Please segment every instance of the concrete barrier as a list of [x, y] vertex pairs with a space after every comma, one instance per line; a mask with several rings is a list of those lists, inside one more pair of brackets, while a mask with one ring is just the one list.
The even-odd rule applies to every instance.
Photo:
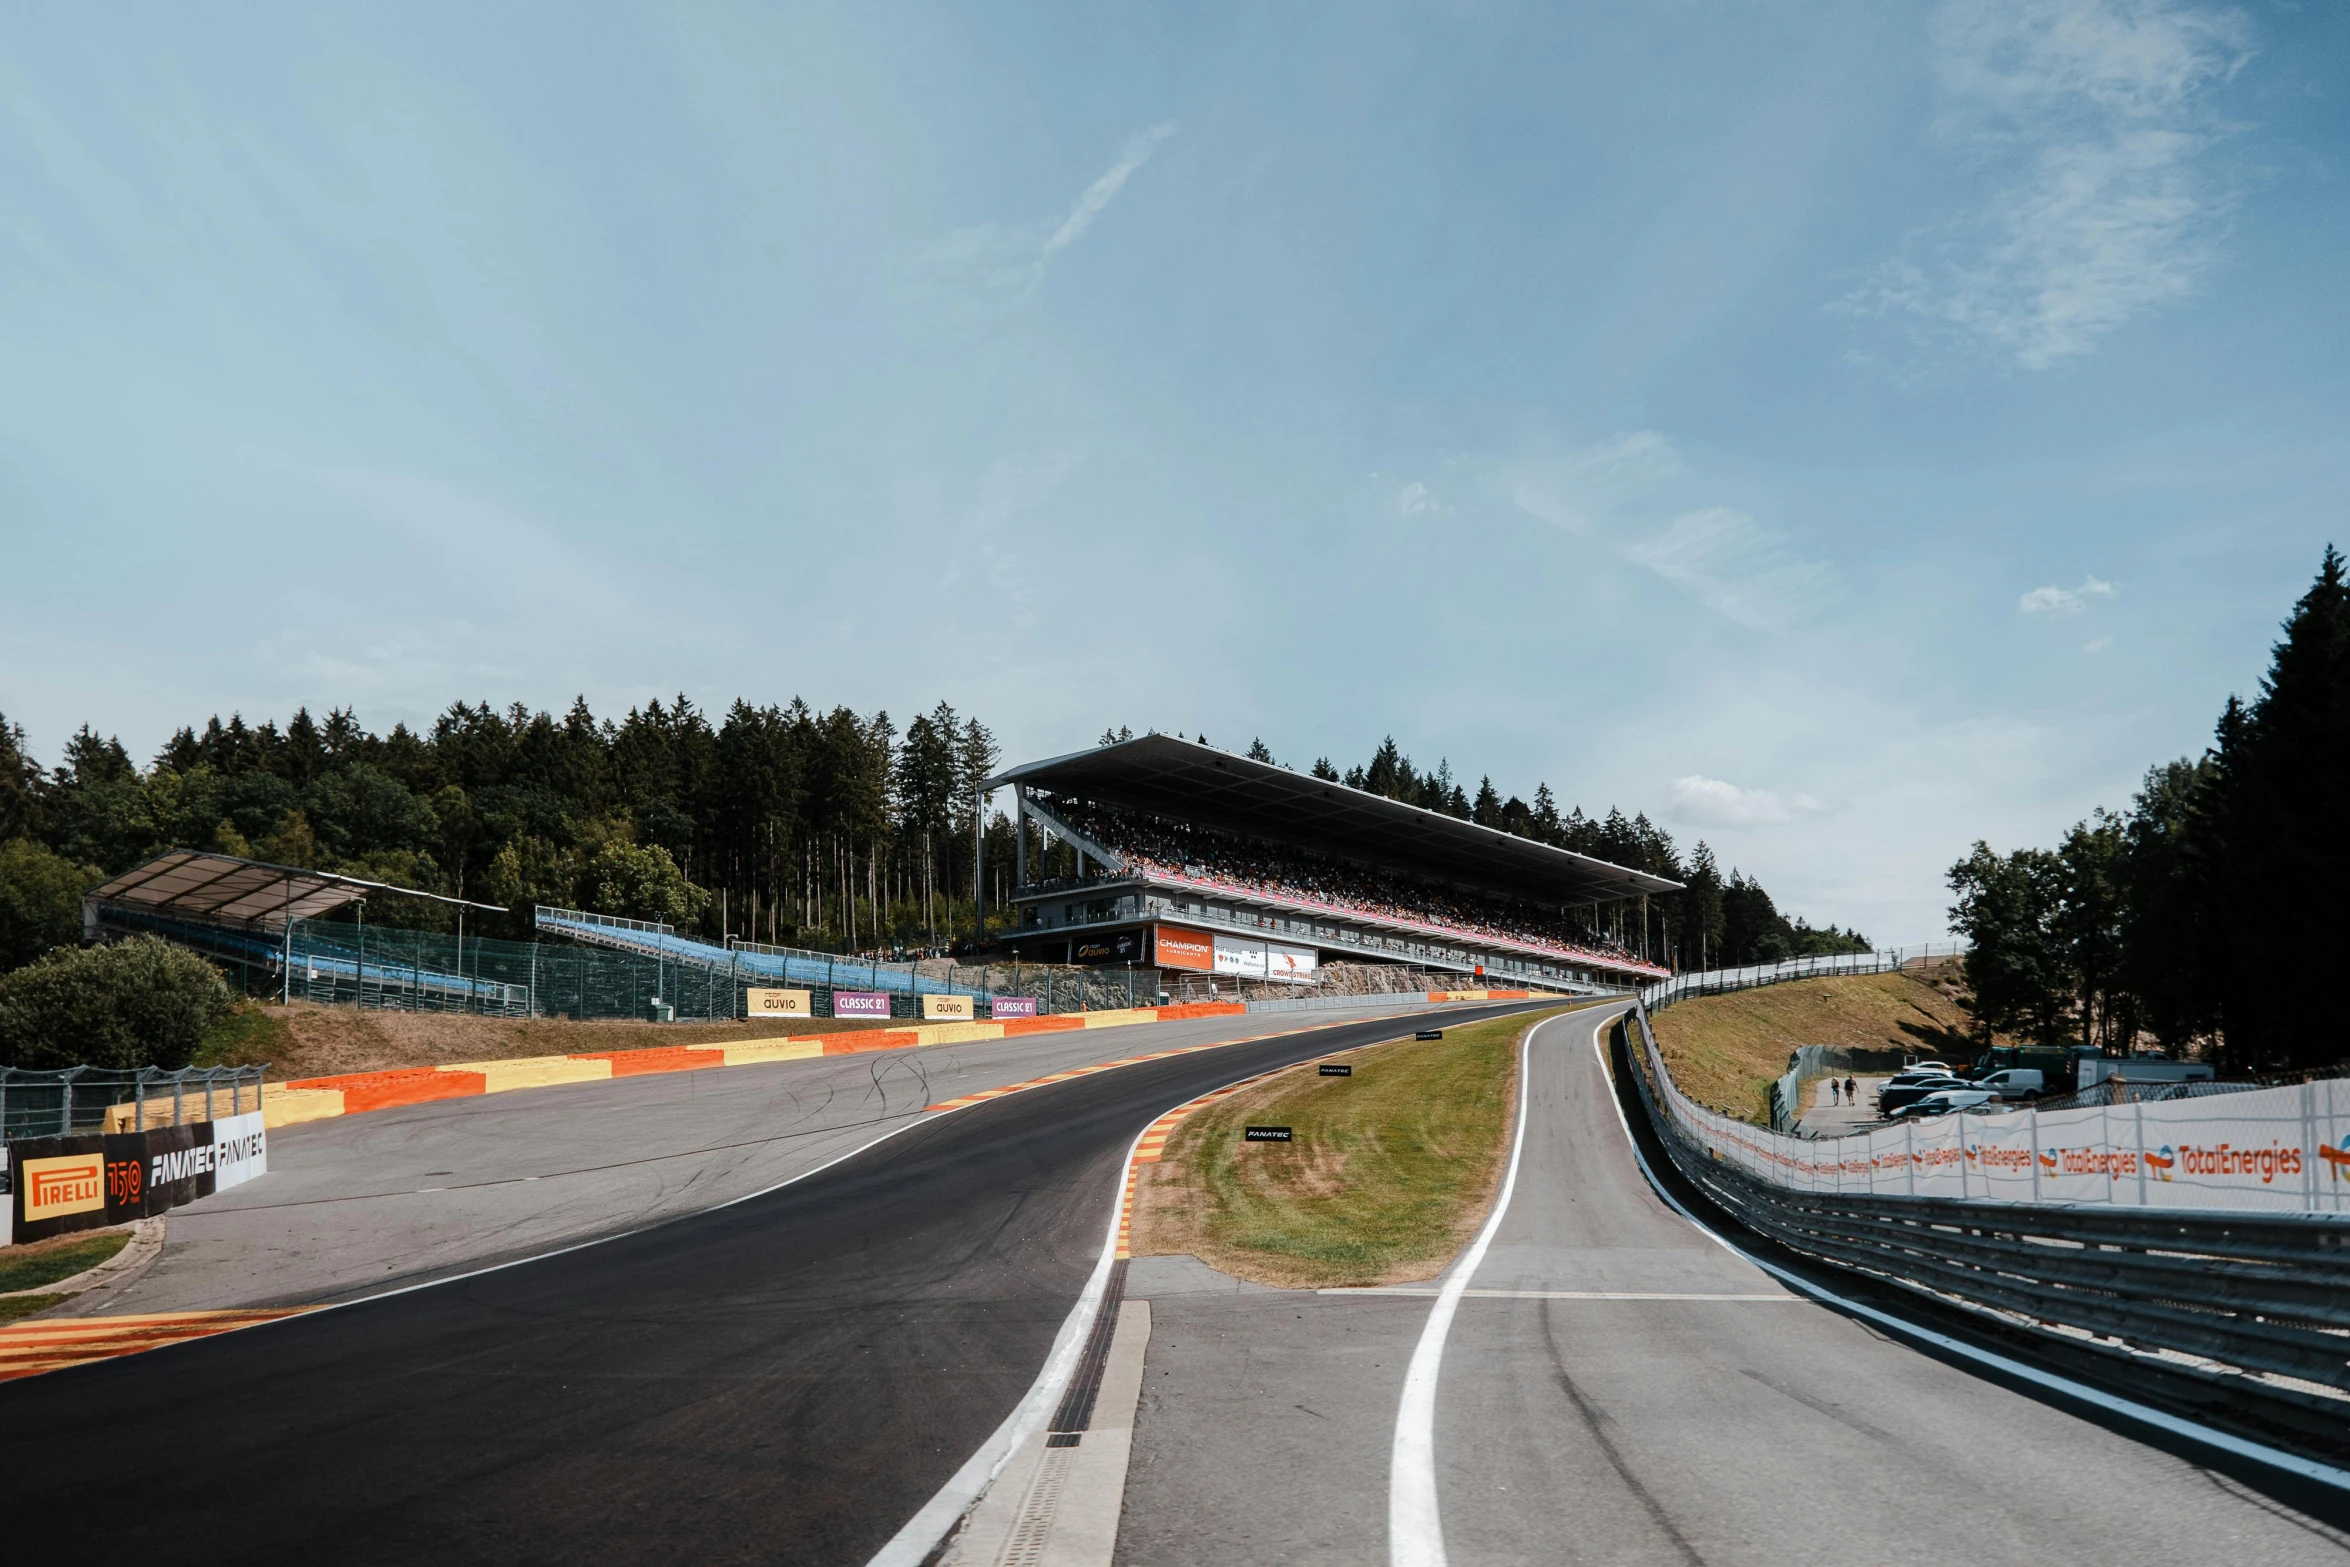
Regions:
[[1246, 1006], [1234, 1001], [1043, 1016], [999, 1022], [945, 1022], [894, 1029], [509, 1059], [303, 1079], [266, 1086], [261, 1099], [265, 1124], [272, 1128], [405, 1105], [571, 1083], [989, 1040], [1033, 1034], [1243, 1014]]

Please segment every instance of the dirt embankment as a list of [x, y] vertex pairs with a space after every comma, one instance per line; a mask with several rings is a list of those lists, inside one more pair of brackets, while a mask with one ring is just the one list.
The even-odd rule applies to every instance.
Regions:
[[631, 1020], [512, 1019], [471, 1015], [377, 1011], [299, 1003], [283, 1007], [271, 1003], [248, 1009], [206, 1056], [208, 1064], [269, 1064], [271, 1081], [497, 1059], [709, 1044], [728, 1041], [892, 1027], [879, 1021], [814, 1019], [661, 1024]]
[[1908, 972], [1804, 980], [1676, 1003], [1653, 1016], [1658, 1045], [1679, 1088], [1700, 1102], [1759, 1123], [1767, 1120], [1767, 1084], [1786, 1071], [1791, 1051], [1812, 1044], [1861, 1054], [1863, 1064], [1898, 1065], [1905, 1057], [1971, 1061], [1982, 1049], [1971, 1018], [1958, 1004], [1959, 974], [1947, 968], [1921, 974]]

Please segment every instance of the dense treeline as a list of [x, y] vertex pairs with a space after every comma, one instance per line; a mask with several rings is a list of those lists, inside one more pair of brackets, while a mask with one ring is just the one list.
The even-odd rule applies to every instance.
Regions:
[[2164, 1047], [2215, 1046], [2235, 1071], [2331, 1065], [2346, 1055], [2337, 1006], [2322, 978], [2339, 959], [2345, 927], [2339, 891], [2350, 868], [2350, 835], [2343, 829], [2350, 785], [2350, 595], [2339, 553], [2328, 547], [2315, 583], [2294, 608], [2255, 702], [2229, 699], [2205, 754], [2156, 766], [2124, 814], [2098, 810], [2051, 849], [2027, 848], [2002, 856], [1981, 842], [1950, 871], [1953, 927], [1973, 943], [1968, 970], [1977, 1015], [1987, 1026], [2051, 1042], [2083, 1042], [2120, 1050], [2150, 1038]]
[[[1013, 831], [1001, 809], [974, 823], [974, 790], [1000, 760], [990, 729], [944, 703], [898, 730], [888, 714], [735, 703], [716, 724], [684, 696], [599, 720], [581, 700], [562, 714], [455, 704], [427, 729], [369, 733], [347, 709], [249, 725], [238, 715], [178, 731], [144, 768], [118, 742], [84, 726], [46, 772], [26, 752], [21, 731], [0, 718], [0, 967], [19, 964], [78, 935], [81, 891], [170, 847], [208, 849], [463, 897], [512, 911], [468, 922], [482, 934], [525, 935], [533, 904], [570, 906], [794, 946], [899, 951], [943, 946], [969, 935], [975, 852], [994, 918], [1013, 875]], [[1640, 951], [1687, 966], [1863, 948], [1858, 935], [1787, 920], [1759, 884], [1734, 872], [1725, 881], [1704, 843], [1684, 865], [1670, 837], [1643, 816], [1563, 814], [1546, 785], [1530, 805], [1483, 782], [1472, 798], [1443, 765], [1421, 774], [1390, 739], [1347, 777], [1362, 787], [1688, 883], [1688, 892], [1647, 902], [1603, 910], [1605, 933]], [[447, 928], [453, 916], [442, 906], [378, 897], [366, 912], [370, 922]]]
[[[67, 866], [116, 872], [174, 845], [216, 850], [500, 904], [514, 911], [502, 933], [521, 934], [534, 903], [570, 906], [777, 941], [848, 947], [942, 943], [969, 924], [974, 788], [998, 760], [990, 731], [943, 704], [898, 732], [888, 715], [735, 704], [717, 725], [684, 697], [599, 721], [581, 701], [563, 715], [454, 705], [425, 732], [367, 733], [347, 710], [250, 727], [239, 717], [177, 732], [147, 769], [86, 726], [67, 743], [63, 764], [44, 775], [24, 753], [21, 732], [0, 721], [0, 837], [31, 839]], [[446, 927], [448, 910], [407, 900], [377, 899], [370, 920]], [[1009, 858], [1009, 829], [997, 819], [989, 869]]]

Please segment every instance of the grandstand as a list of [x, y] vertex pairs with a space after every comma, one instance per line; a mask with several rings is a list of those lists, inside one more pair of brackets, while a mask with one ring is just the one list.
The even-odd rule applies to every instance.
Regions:
[[[1039, 960], [1152, 968], [1169, 987], [1196, 975], [1306, 986], [1329, 964], [1390, 964], [1567, 990], [1615, 989], [1664, 976], [1666, 968], [1600, 938], [1605, 906], [1678, 889], [1668, 880], [1172, 736], [1151, 735], [1008, 769], [981, 786], [1014, 790], [1018, 823], [1012, 949]], [[1075, 875], [1030, 878], [1031, 837], [1074, 850]]]
[[[470, 1013], [508, 1017], [730, 1019], [749, 1015], [747, 991], [762, 988], [804, 988], [810, 1017], [836, 1018], [835, 995], [856, 994], [855, 1018], [918, 1018], [927, 996], [970, 997], [979, 1016], [997, 1015], [999, 1000], [1015, 1004], [1019, 1016], [1147, 1005], [1156, 1000], [1146, 976], [1025, 963], [902, 963], [762, 945], [733, 938], [722, 945], [682, 935], [667, 925], [547, 906], [535, 910], [536, 931], [554, 941], [511, 941], [464, 934], [465, 910], [504, 915], [505, 909], [333, 874], [214, 853], [175, 849], [94, 889], [84, 900], [84, 936], [89, 942], [149, 933], [205, 956], [246, 994], [384, 1010]], [[414, 899], [455, 909], [458, 930], [452, 934], [366, 923], [369, 897]]]

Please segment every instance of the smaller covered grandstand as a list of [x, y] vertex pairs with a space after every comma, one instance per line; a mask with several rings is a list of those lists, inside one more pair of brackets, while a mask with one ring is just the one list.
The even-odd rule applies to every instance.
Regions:
[[[360, 879], [215, 853], [176, 849], [102, 885], [84, 899], [85, 940], [149, 933], [206, 956], [247, 994], [371, 1009], [579, 1019], [727, 1020], [750, 1015], [753, 990], [796, 989], [806, 992], [805, 1016], [877, 1019], [921, 1017], [928, 997], [969, 997], [975, 1016], [1023, 1016], [1144, 1005], [1154, 1000], [1147, 979], [1132, 974], [1026, 963], [898, 962], [761, 945], [733, 938], [722, 944], [683, 935], [667, 925], [548, 906], [535, 910], [536, 942], [467, 935], [464, 913], [506, 915], [511, 911]], [[370, 898], [418, 899], [453, 910], [454, 933], [368, 922]]]
[[[1171, 984], [1190, 973], [1309, 985], [1327, 963], [1390, 964], [1560, 988], [1612, 989], [1661, 977], [1665, 968], [1600, 937], [1606, 905], [1676, 890], [1675, 882], [1176, 737], [1153, 735], [1009, 769], [983, 786], [1013, 788], [1020, 822], [1014, 948], [1045, 961], [1145, 966]], [[1031, 836], [1072, 851], [1074, 872], [1029, 876]]]

